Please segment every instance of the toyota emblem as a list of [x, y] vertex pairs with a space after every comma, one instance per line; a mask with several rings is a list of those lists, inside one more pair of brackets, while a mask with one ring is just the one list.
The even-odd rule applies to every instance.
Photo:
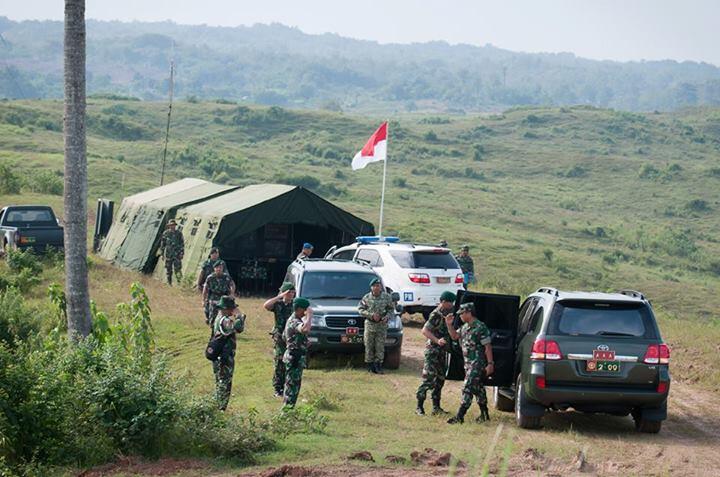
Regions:
[[347, 324], [351, 326], [356, 325], [357, 321], [354, 319], [349, 319]]
[[609, 346], [604, 344], [602, 344], [597, 346], [597, 349], [601, 351], [609, 351]]

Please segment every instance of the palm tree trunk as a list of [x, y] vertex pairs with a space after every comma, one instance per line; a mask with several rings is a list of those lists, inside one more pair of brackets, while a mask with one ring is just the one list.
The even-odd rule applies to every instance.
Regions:
[[85, 0], [65, 0], [64, 63], [65, 102], [64, 121], [65, 156], [64, 183], [64, 237], [68, 333], [71, 339], [75, 341], [87, 336], [91, 331], [87, 261], [87, 170], [85, 125], [86, 105], [86, 70], [85, 65], [86, 53]]

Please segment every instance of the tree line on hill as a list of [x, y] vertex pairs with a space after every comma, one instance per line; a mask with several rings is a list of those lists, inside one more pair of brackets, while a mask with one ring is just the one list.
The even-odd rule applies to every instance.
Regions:
[[[330, 34], [312, 35], [278, 24], [233, 28], [179, 25], [169, 22], [103, 22], [89, 20], [88, 25], [88, 92], [125, 95], [153, 101], [167, 96], [169, 63], [173, 51], [177, 68], [176, 95], [188, 99], [225, 99], [272, 105], [370, 111], [438, 110], [452, 112], [497, 110], [518, 105], [564, 105], [581, 104], [635, 111], [669, 110], [698, 105], [720, 105], [720, 68], [706, 63], [666, 61], [629, 62], [597, 61], [579, 58], [570, 53], [548, 54], [517, 53], [490, 46], [450, 45], [443, 42], [404, 45], [355, 40]], [[0, 98], [58, 98], [62, 96], [62, 22], [45, 21], [16, 22], [0, 16]]]

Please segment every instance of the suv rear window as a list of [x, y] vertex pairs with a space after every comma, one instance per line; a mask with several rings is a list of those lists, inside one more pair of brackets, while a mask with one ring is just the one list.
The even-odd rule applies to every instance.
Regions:
[[46, 208], [24, 208], [20, 209], [11, 209], [7, 211], [4, 221], [7, 226], [21, 226], [27, 224], [31, 224], [35, 226], [48, 226], [57, 225], [57, 223], [52, 212]]
[[460, 267], [453, 255], [448, 251], [442, 251], [438, 252], [430, 251], [417, 252], [401, 251], [390, 251], [391, 256], [401, 268], [412, 269], [459, 269]]
[[364, 295], [370, 291], [370, 280], [377, 278], [376, 274], [359, 272], [328, 271], [307, 272], [303, 275], [301, 285], [300, 296], [310, 299], [355, 299], [359, 301]]
[[653, 339], [657, 338], [654, 325], [654, 318], [648, 306], [642, 303], [602, 302], [578, 301], [563, 301], [556, 304], [553, 310], [549, 327], [549, 333], [554, 335], [593, 336], [640, 337], [648, 339]]

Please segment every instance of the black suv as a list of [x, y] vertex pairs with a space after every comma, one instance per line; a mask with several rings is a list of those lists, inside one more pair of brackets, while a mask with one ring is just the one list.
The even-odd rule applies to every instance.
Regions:
[[[293, 283], [298, 291], [298, 295], [307, 298], [310, 302], [313, 313], [312, 329], [309, 336], [310, 352], [359, 353], [363, 351], [364, 318], [358, 314], [358, 305], [363, 296], [370, 291], [370, 281], [375, 278], [380, 278], [368, 265], [346, 260], [307, 259], [294, 261], [288, 268], [285, 280]], [[401, 307], [398, 306], [393, 317], [388, 323], [388, 331], [386, 339], [384, 366], [389, 369], [396, 369], [400, 366], [403, 335], [403, 327], [400, 315]], [[396, 302], [399, 298], [395, 292], [392, 297]]]
[[[670, 350], [663, 341], [649, 301], [640, 292], [628, 290], [615, 293], [567, 292], [549, 288], [541, 288], [528, 297], [518, 309], [520, 298], [516, 296], [460, 292], [457, 303], [475, 302], [479, 318], [492, 330], [496, 373], [485, 381], [487, 385], [494, 386], [494, 407], [501, 411], [514, 412], [518, 426], [525, 428], [538, 428], [546, 410], [564, 410], [571, 408], [583, 412], [595, 412], [623, 416], [631, 414], [639, 432], [658, 433], [667, 415], [667, 400], [670, 384], [669, 364]], [[455, 356], [451, 359], [450, 378], [458, 378], [462, 371], [458, 364], [461, 357]]]

